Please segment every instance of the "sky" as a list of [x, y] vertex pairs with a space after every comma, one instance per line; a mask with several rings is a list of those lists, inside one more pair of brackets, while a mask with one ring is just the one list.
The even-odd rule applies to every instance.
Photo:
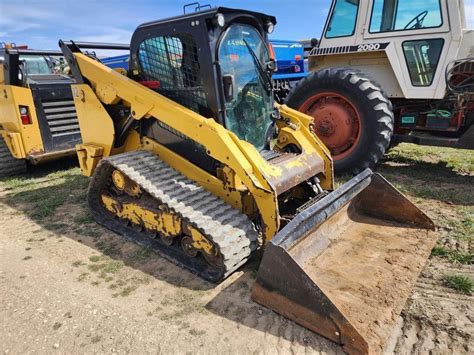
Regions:
[[[149, 21], [156, 20], [181, 14], [183, 5], [194, 1], [188, 0], [83, 0], [0, 0], [0, 42], [13, 42], [17, 44], [27, 44], [30, 48], [41, 49], [58, 49], [58, 39], [83, 41], [129, 43], [133, 31], [139, 24]], [[307, 39], [320, 36], [332, 0], [225, 0], [213, 1], [209, 0], [201, 3], [209, 3], [214, 6], [224, 6], [259, 11], [276, 16], [278, 23], [271, 38], [296, 40]], [[471, 18], [471, 29], [474, 25], [474, 0], [465, 0], [466, 8]]]

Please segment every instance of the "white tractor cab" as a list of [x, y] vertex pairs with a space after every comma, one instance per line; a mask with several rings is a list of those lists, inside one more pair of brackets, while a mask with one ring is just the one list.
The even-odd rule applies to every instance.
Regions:
[[356, 172], [376, 164], [391, 144], [403, 142], [474, 149], [474, 31], [468, 28], [463, 0], [333, 0], [322, 36], [317, 46], [309, 54], [309, 69], [312, 73], [292, 90], [286, 100], [288, 105], [314, 117], [314, 130], [332, 152], [337, 173]]

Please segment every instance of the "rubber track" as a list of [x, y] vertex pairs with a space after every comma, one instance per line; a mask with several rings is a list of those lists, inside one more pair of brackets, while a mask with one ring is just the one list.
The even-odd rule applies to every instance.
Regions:
[[26, 172], [26, 161], [24, 160], [14, 158], [8, 148], [3, 139], [0, 136], [0, 178], [20, 174]]
[[[141, 244], [145, 239], [147, 244], [153, 243], [164, 257], [210, 281], [217, 282], [228, 276], [246, 262], [257, 246], [258, 235], [251, 221], [243, 214], [169, 166], [152, 153], [147, 151], [134, 151], [102, 159], [95, 173], [89, 188], [89, 203], [98, 222], [112, 230], [128, 237]], [[157, 205], [164, 204], [172, 211], [180, 216], [185, 221], [200, 231], [219, 248], [224, 260], [224, 267], [220, 269], [210, 267], [201, 257], [195, 258], [190, 258], [177, 246], [167, 247], [158, 240], [145, 236], [147, 233], [126, 225], [120, 221], [110, 218], [110, 214], [104, 211], [100, 199], [111, 173], [115, 168], [140, 185], [143, 190], [158, 200]]]

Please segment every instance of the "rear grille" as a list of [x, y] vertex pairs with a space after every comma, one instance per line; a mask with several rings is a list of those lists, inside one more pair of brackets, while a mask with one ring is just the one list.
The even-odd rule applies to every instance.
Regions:
[[52, 136], [53, 137], [57, 137], [71, 135], [80, 134], [78, 119], [73, 100], [64, 100], [60, 101], [43, 101], [43, 107]]

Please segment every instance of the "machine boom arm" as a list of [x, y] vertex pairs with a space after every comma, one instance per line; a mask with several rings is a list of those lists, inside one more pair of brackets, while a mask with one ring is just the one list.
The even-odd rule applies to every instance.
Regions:
[[[274, 211], [278, 211], [277, 194], [270, 180], [276, 181], [285, 173], [285, 167], [268, 164], [251, 144], [241, 140], [212, 119], [203, 117], [150, 89], [124, 76], [82, 53], [73, 53], [74, 60], [82, 76], [90, 82], [94, 92], [101, 104], [112, 105], [122, 101], [130, 105], [132, 117], [137, 120], [155, 118], [205, 147], [208, 154], [231, 169], [241, 180], [252, 196], [262, 216], [272, 216], [264, 221], [264, 233], [269, 240], [278, 231], [279, 221]], [[301, 146], [303, 153], [291, 164], [303, 166], [311, 159], [324, 159], [325, 174], [321, 179], [321, 186], [325, 189], [332, 189], [332, 161], [325, 147], [316, 140], [309, 127], [310, 120], [304, 115], [286, 107], [281, 110], [287, 123], [281, 131], [288, 141], [298, 142]], [[92, 124], [87, 114], [81, 114], [91, 102], [90, 97], [87, 101], [84, 96], [91, 95], [89, 84], [75, 84], [72, 89], [82, 132], [103, 132], [98, 137], [103, 137], [103, 141], [87, 140], [87, 134], [83, 134], [85, 146], [92, 145], [104, 148], [104, 157], [109, 154], [113, 140], [113, 132], [102, 128], [111, 125], [112, 120], [101, 107], [96, 108], [103, 113], [95, 116]], [[97, 129], [83, 127], [87, 119], [88, 125], [94, 124]], [[99, 161], [102, 156], [94, 154], [90, 158]], [[229, 186], [230, 190], [236, 186]], [[92, 163], [88, 166], [96, 166]], [[265, 211], [273, 213], [261, 213]]]

